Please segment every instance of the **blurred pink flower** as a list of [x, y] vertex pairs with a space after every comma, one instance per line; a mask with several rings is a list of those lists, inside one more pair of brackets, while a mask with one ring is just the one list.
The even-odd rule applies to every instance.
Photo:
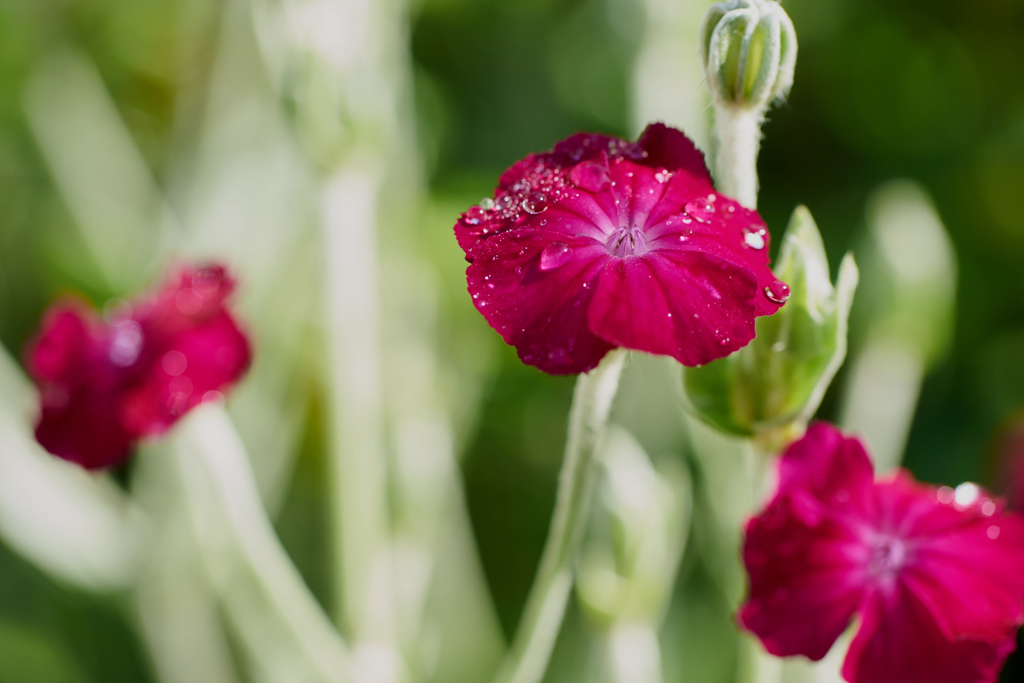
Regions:
[[750, 578], [749, 598], [737, 615], [742, 625], [757, 635], [770, 653], [781, 656], [802, 654], [816, 661], [824, 656], [857, 614], [861, 622], [843, 665], [843, 677], [853, 683], [977, 683], [996, 680], [1005, 657], [1014, 650], [1016, 629], [1024, 620], [1024, 520], [970, 483], [954, 489], [918, 484], [906, 470], [874, 482], [872, 465], [860, 440], [846, 437], [830, 424], [818, 423], [788, 448], [780, 460], [778, 492], [765, 510], [747, 523], [743, 556]]
[[754, 317], [774, 313], [790, 294], [787, 286], [775, 278], [769, 267], [769, 234], [759, 214], [716, 192], [700, 151], [679, 130], [653, 123], [636, 143], [598, 134], [577, 134], [557, 144], [551, 152], [530, 155], [503, 173], [493, 197], [463, 213], [454, 230], [470, 264], [467, 271], [468, 288], [476, 307], [509, 344], [515, 345], [522, 361], [555, 375], [591, 370], [611, 348], [621, 347], [672, 356], [689, 367], [706, 363], [740, 349], [754, 337]]
[[41, 415], [36, 431], [36, 439], [51, 453], [91, 469], [107, 467], [123, 462], [137, 439], [161, 434], [192, 407], [204, 401], [216, 399], [244, 373], [251, 360], [250, 343], [224, 305], [235, 285], [222, 266], [211, 265], [202, 268], [182, 267], [156, 294], [109, 308], [104, 318], [79, 301], [58, 302], [44, 314], [40, 332], [27, 349], [27, 368], [41, 390]]

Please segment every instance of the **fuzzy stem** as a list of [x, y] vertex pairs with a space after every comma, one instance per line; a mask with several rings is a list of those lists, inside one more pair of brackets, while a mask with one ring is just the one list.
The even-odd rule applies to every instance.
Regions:
[[496, 677], [495, 683], [538, 683], [542, 678], [559, 632], [573, 580], [573, 565], [587, 520], [597, 472], [596, 452], [604, 433], [609, 413], [618, 385], [626, 354], [625, 349], [617, 349], [610, 352], [596, 369], [578, 378], [573, 397], [565, 453], [551, 525], [539, 568], [511, 648]]
[[390, 640], [393, 635], [393, 598], [386, 558], [388, 533], [387, 469], [384, 440], [377, 275], [376, 210], [378, 184], [372, 172], [352, 165], [327, 178], [323, 189], [322, 223], [326, 261], [331, 408], [330, 488], [333, 511], [334, 552], [339, 602], [336, 606], [336, 622], [349, 624], [357, 639]]
[[203, 560], [224, 605], [227, 617], [233, 622], [257, 667], [273, 680], [285, 675], [319, 683], [348, 683], [350, 662], [347, 646], [309, 590], [278, 539], [262, 504], [247, 454], [225, 410], [212, 404], [194, 409], [177, 429], [174, 445], [183, 482], [188, 515], [201, 547]]
[[715, 133], [718, 144], [715, 161], [717, 188], [723, 193], [735, 199], [747, 208], [756, 209], [757, 204], [758, 182], [756, 166], [760, 144], [763, 115], [762, 110], [751, 110], [722, 106], [715, 106]]
[[643, 622], [622, 622], [614, 625], [604, 637], [606, 665], [611, 683], [663, 683], [662, 666], [658, 630], [654, 624]]
[[782, 659], [774, 656], [765, 651], [754, 635], [743, 633], [740, 639], [740, 652], [737, 679], [739, 683], [780, 683], [782, 679]]

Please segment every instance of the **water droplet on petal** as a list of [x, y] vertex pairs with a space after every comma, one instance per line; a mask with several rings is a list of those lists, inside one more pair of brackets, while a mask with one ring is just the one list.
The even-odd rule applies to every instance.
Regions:
[[992, 500], [987, 500], [982, 504], [981, 509], [984, 516], [991, 517], [996, 511], [996, 505]]
[[522, 208], [529, 213], [534, 215], [539, 214], [546, 210], [548, 206], [546, 195], [540, 192], [532, 192], [522, 200]]
[[937, 490], [936, 495], [939, 502], [945, 504], [949, 504], [953, 502], [955, 495], [954, 491], [951, 487], [943, 486]]
[[958, 485], [954, 492], [954, 498], [955, 502], [958, 506], [966, 508], [976, 503], [980, 496], [980, 488], [976, 485], [969, 482]]
[[540, 270], [547, 271], [557, 269], [572, 260], [573, 254], [571, 247], [564, 243], [560, 242], [554, 242], [544, 247], [541, 253], [540, 264]]
[[765, 237], [764, 239], [765, 229], [757, 229], [753, 230], [745, 228], [743, 231], [745, 244], [752, 249], [759, 250], [763, 249], [765, 245]]
[[463, 220], [466, 224], [473, 226], [479, 225], [485, 219], [484, 210], [478, 206], [473, 206], [465, 212]]
[[692, 200], [684, 206], [684, 212], [694, 219], [701, 223], [709, 223], [715, 212], [715, 208], [711, 201], [702, 198], [700, 199]]
[[657, 171], [654, 176], [657, 182], [663, 184], [671, 178], [673, 174], [666, 169], [662, 168]]
[[763, 291], [766, 297], [775, 304], [784, 304], [790, 296], [790, 290], [787, 284], [780, 281], [776, 281], [771, 285], [765, 287]]
[[990, 526], [987, 530], [987, 535], [991, 540], [995, 540], [999, 537], [1000, 533], [1000, 528], [997, 526]]
[[593, 192], [599, 192], [609, 185], [610, 181], [609, 170], [605, 165], [594, 161], [584, 161], [573, 167], [570, 172], [570, 181], [575, 185], [581, 189]]
[[492, 198], [486, 197], [479, 202], [479, 207], [485, 211], [493, 209], [495, 204]]

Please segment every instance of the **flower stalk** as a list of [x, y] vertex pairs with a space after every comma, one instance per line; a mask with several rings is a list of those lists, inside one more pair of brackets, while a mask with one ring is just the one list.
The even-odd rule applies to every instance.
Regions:
[[579, 376], [575, 389], [569, 419], [568, 436], [551, 526], [537, 574], [511, 648], [495, 679], [495, 683], [538, 683], [542, 678], [559, 632], [573, 581], [573, 566], [586, 524], [594, 490], [597, 471], [597, 450], [604, 434], [609, 414], [618, 386], [626, 355], [626, 349], [617, 349], [610, 352], [593, 371]]

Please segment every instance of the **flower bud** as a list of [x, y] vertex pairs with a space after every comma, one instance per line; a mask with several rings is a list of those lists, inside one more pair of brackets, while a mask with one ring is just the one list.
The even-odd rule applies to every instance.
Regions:
[[684, 368], [684, 392], [690, 407], [703, 421], [727, 433], [763, 439], [766, 447], [773, 449], [782, 445], [781, 440], [802, 429], [816, 410], [829, 384], [845, 357], [847, 341], [847, 320], [858, 278], [858, 270], [850, 253], [843, 260], [836, 285], [831, 284], [827, 258], [819, 232], [809, 211], [804, 207], [797, 207], [786, 233], [774, 273], [790, 285], [791, 295], [785, 306], [772, 316], [757, 319], [755, 340], [734, 354], [699, 368]]
[[797, 51], [796, 34], [790, 19], [776, 0], [725, 0], [711, 6], [705, 16], [701, 29], [701, 55], [704, 62], [707, 82], [716, 106], [746, 109], [766, 109], [772, 100], [785, 98], [792, 84]]
[[614, 426], [609, 429], [602, 455], [605, 474], [592, 518], [593, 522], [577, 569], [577, 591], [580, 602], [589, 617], [598, 624], [608, 626], [616, 622], [655, 623], [660, 619], [669, 598], [689, 525], [690, 481], [684, 469], [657, 471], [639, 443], [624, 429]]

